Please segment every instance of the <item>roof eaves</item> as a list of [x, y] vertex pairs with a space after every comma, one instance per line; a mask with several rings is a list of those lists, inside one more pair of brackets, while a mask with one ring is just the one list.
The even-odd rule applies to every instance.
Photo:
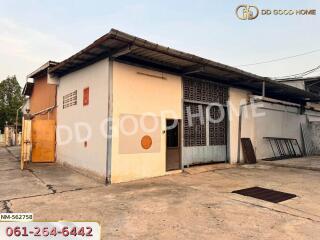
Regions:
[[47, 62], [34, 71], [28, 75], [27, 74], [27, 78], [33, 78], [37, 75], [41, 73], [43, 71], [49, 68], [50, 67], [56, 66], [59, 63], [54, 61], [53, 61], [49, 61]]
[[33, 91], [34, 83], [30, 82], [26, 82], [23, 89], [22, 94], [24, 96], [31, 96]]
[[154, 43], [146, 40], [120, 31], [115, 29], [111, 29], [109, 33], [112, 38], [129, 43], [133, 45], [136, 45], [140, 47], [159, 52], [189, 61], [204, 66], [209, 66], [223, 70], [228, 71], [246, 76], [263, 80], [270, 80], [270, 79], [253, 74], [233, 67], [223, 64], [207, 59], [188, 53], [177, 50]]
[[249, 89], [250, 82], [255, 82], [255, 87], [262, 87], [262, 83], [265, 82], [267, 87], [270, 87], [278, 90], [278, 92], [286, 92], [291, 93], [292, 97], [295, 93], [300, 95], [301, 100], [306, 97], [310, 97], [314, 99], [316, 96], [308, 92], [265, 77], [260, 76], [223, 64], [207, 59], [191, 54], [160, 45], [146, 40], [120, 31], [112, 28], [108, 33], [101, 37], [85, 48], [54, 67], [50, 71], [51, 73], [59, 75], [59, 74], [64, 75], [72, 71], [74, 71], [86, 66], [85, 62], [91, 63], [101, 57], [101, 55], [93, 56], [83, 59], [83, 63], [73, 64], [79, 60], [79, 56], [89, 54], [96, 48], [103, 47], [105, 52], [104, 57], [112, 56], [112, 52], [108, 51], [106, 44], [108, 40], [116, 40], [127, 46], [134, 46], [143, 49], [152, 51], [189, 62], [191, 64], [198, 65], [204, 68], [212, 68], [233, 74], [234, 76], [238, 76], [242, 79], [247, 79], [247, 84]]

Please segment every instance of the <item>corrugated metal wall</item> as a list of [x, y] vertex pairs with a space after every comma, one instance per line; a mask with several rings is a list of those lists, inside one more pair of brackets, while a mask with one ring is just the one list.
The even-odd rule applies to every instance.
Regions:
[[319, 155], [320, 153], [320, 123], [314, 122], [309, 122], [305, 124], [301, 124], [301, 126], [303, 137], [304, 146], [306, 155]]

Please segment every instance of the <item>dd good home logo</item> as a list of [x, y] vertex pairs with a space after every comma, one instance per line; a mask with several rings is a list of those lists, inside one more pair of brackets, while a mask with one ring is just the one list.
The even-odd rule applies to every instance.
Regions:
[[242, 4], [237, 7], [235, 12], [237, 17], [241, 20], [252, 20], [257, 18], [259, 14], [262, 16], [294, 16], [292, 15], [299, 16], [315, 16], [316, 14], [316, 9], [263, 9], [259, 10], [256, 6], [247, 4]]
[[238, 18], [242, 20], [252, 20], [258, 17], [259, 13], [259, 9], [256, 6], [245, 4], [241, 5], [239, 5], [236, 9], [236, 11], [235, 11]]

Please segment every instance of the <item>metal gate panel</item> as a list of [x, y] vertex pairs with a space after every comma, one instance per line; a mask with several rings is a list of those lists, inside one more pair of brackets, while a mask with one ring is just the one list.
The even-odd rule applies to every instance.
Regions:
[[[195, 114], [199, 110], [198, 106], [199, 106], [198, 104], [190, 103], [184, 103], [184, 146], [188, 147], [191, 146], [205, 146], [206, 144], [206, 125], [201, 123], [199, 118], [193, 118], [192, 120], [192, 125], [188, 125], [191, 123], [189, 123], [187, 114], [188, 112], [188, 108], [191, 113], [191, 114]], [[206, 116], [205, 106], [200, 105], [200, 107], [204, 116], [205, 119]]]
[[320, 153], [320, 123], [316, 122], [307, 122], [309, 123], [301, 124], [301, 128], [302, 132], [304, 146], [306, 155], [319, 155]]
[[55, 120], [42, 120], [38, 119], [36, 120], [32, 120], [32, 162], [54, 162], [55, 160], [55, 133], [56, 125]]
[[218, 146], [207, 146], [187, 147], [183, 147], [183, 162], [184, 166], [188, 166], [192, 165], [208, 163], [219, 162], [225, 162], [226, 158], [227, 158], [226, 154], [227, 152], [226, 145], [222, 145]]
[[[209, 145], [226, 145], [226, 136], [227, 120], [226, 122], [227, 117], [226, 114], [227, 110], [225, 109], [224, 108], [225, 113], [225, 117], [224, 118], [221, 122], [215, 123], [209, 122]], [[220, 111], [218, 107], [214, 107], [210, 108], [210, 115], [211, 119], [215, 119], [215, 120], [219, 119], [221, 115]]]

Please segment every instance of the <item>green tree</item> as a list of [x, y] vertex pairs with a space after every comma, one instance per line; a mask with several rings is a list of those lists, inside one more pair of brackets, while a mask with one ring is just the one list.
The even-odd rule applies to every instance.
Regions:
[[[20, 107], [23, 103], [23, 97], [21, 93], [21, 88], [16, 78], [16, 76], [8, 76], [6, 79], [0, 82], [0, 130], [4, 131], [3, 130], [4, 127], [6, 122], [11, 125], [15, 124], [16, 118], [16, 112]], [[21, 119], [19, 116], [19, 120]]]

